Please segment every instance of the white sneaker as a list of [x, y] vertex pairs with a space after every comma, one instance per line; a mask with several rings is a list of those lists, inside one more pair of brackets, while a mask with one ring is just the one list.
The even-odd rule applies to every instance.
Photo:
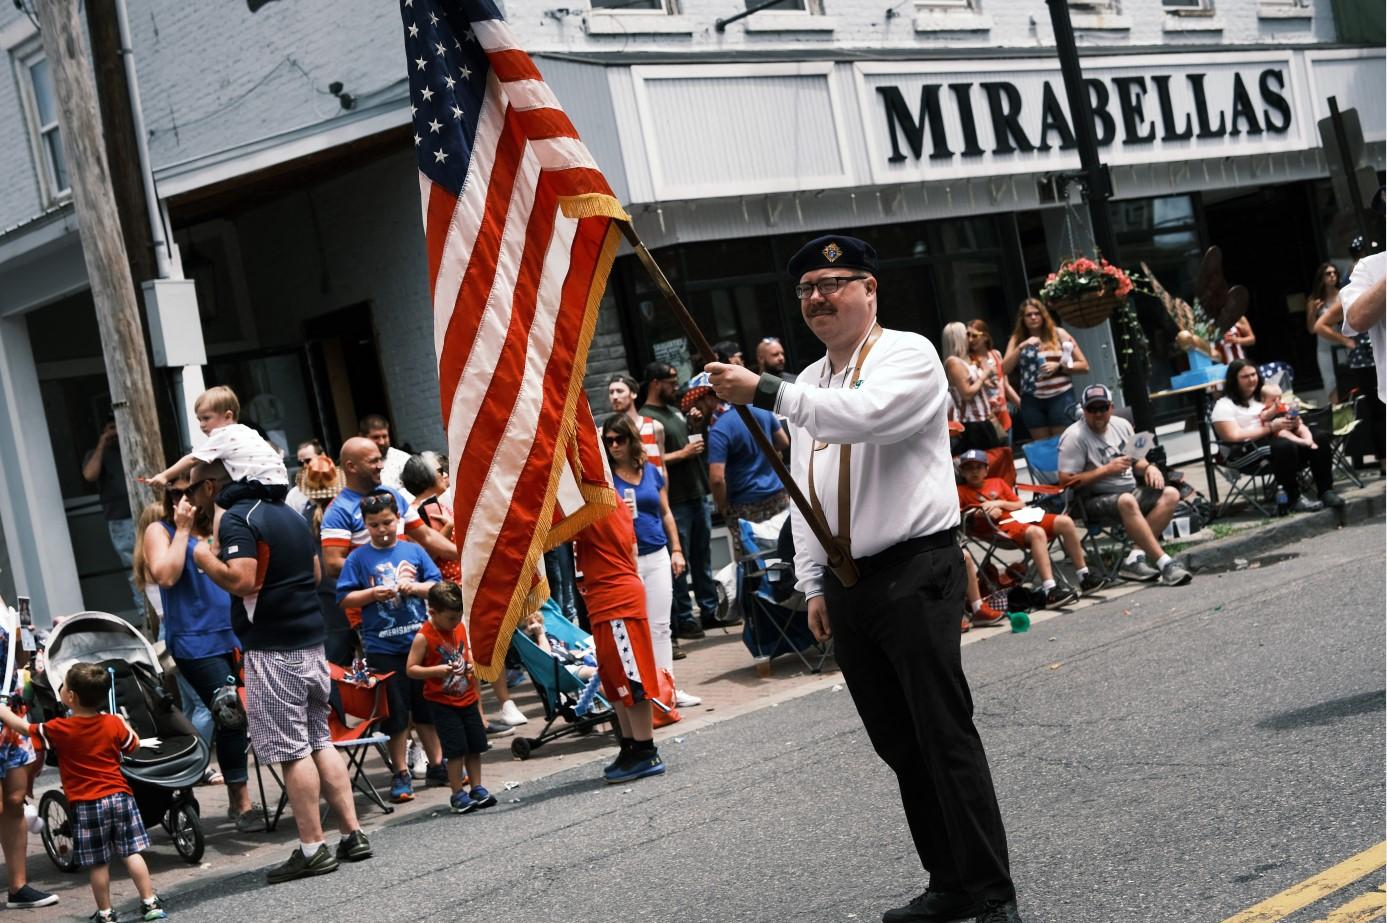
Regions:
[[427, 766], [427, 758], [422, 746], [411, 737], [408, 746], [406, 763], [409, 767], [411, 777], [415, 780], [421, 780], [426, 778]]
[[513, 727], [528, 723], [528, 719], [519, 709], [514, 701], [508, 700], [502, 706], [499, 711], [497, 720]]
[[702, 699], [681, 690], [676, 689], [674, 698], [676, 707], [683, 708], [690, 708], [698, 706], [702, 704]]

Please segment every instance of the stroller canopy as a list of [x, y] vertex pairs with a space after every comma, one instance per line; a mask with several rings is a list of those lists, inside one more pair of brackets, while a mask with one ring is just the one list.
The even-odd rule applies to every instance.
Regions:
[[103, 612], [84, 611], [63, 619], [49, 635], [46, 647], [46, 669], [52, 689], [57, 692], [72, 665], [81, 662], [97, 663], [112, 659], [145, 665], [157, 676], [162, 676], [162, 668], [153, 646], [136, 628], [117, 616]]

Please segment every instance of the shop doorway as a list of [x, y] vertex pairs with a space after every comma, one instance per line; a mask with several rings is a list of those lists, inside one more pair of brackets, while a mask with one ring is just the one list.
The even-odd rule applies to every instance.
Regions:
[[1224, 198], [1206, 192], [1203, 199], [1208, 242], [1222, 248], [1225, 274], [1229, 283], [1245, 285], [1251, 294], [1248, 318], [1258, 339], [1250, 354], [1257, 362], [1287, 361], [1294, 367], [1296, 391], [1304, 392], [1322, 386], [1316, 363], [1314, 338], [1305, 327], [1305, 295], [1320, 257], [1316, 216], [1310, 200], [1308, 184], [1294, 184], [1239, 191]]
[[310, 319], [304, 324], [305, 340], [304, 351], [314, 403], [318, 411], [320, 433], [325, 445], [334, 455], [344, 440], [356, 434], [358, 420], [367, 413], [387, 413], [390, 405], [381, 367], [370, 302], [363, 302]]

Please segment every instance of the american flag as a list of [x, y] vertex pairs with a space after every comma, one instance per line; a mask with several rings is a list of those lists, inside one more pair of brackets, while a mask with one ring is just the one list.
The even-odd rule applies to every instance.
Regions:
[[547, 594], [541, 554], [616, 506], [582, 384], [589, 345], [625, 213], [559, 103], [490, 0], [401, 0], [413, 127], [420, 179], [443, 419], [447, 435], [464, 597], [478, 673], [485, 679], [497, 678], [513, 629], [523, 615], [538, 608]]

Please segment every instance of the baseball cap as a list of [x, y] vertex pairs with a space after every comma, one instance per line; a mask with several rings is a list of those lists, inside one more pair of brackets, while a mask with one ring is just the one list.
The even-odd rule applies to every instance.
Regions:
[[1086, 408], [1093, 403], [1105, 402], [1111, 404], [1113, 401], [1111, 390], [1105, 385], [1099, 384], [1094, 384], [1085, 388], [1082, 394], [1082, 406]]
[[988, 465], [988, 457], [984, 451], [977, 449], [970, 449], [959, 455], [959, 462], [960, 466], [967, 463], [976, 463]]

